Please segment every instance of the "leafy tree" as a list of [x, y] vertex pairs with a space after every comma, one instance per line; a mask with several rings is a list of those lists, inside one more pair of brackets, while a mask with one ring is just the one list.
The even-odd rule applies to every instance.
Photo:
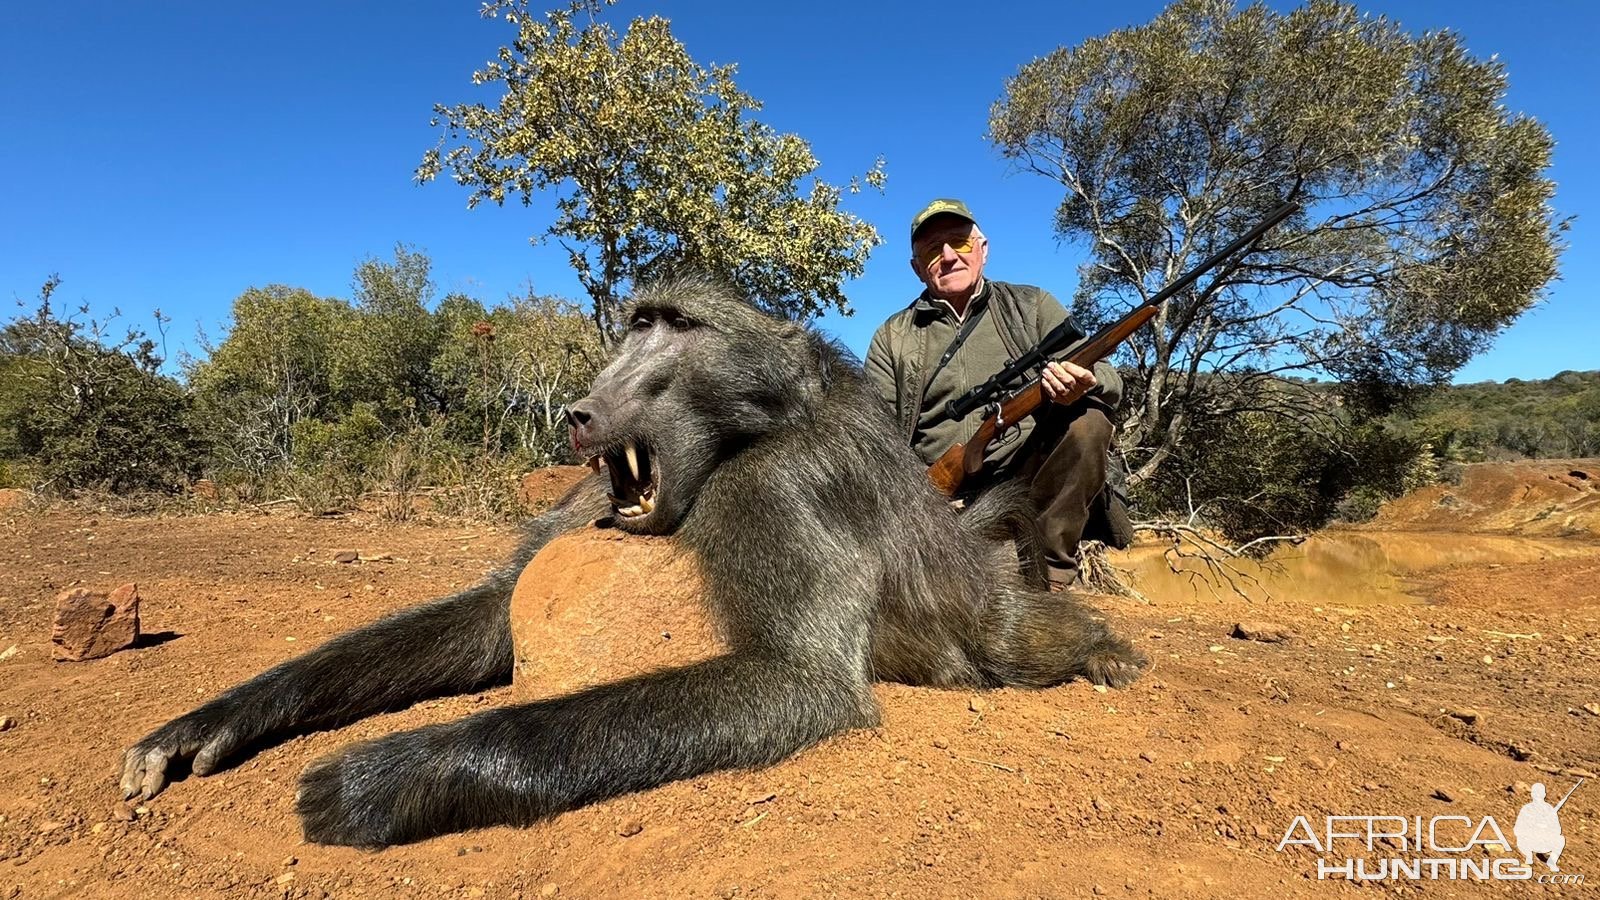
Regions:
[[536, 462], [543, 464], [571, 461], [566, 439], [566, 426], [561, 414], [566, 404], [582, 397], [602, 366], [605, 358], [601, 333], [574, 303], [554, 297], [536, 295], [531, 292], [514, 300], [499, 328], [500, 347], [506, 367], [506, 382], [514, 400], [509, 409], [520, 447]]
[[479, 301], [463, 294], [455, 293], [445, 297], [433, 314], [441, 338], [438, 350], [431, 362], [432, 376], [449, 410], [448, 435], [462, 445], [477, 439], [483, 452], [503, 450], [498, 414], [502, 406], [494, 315]]
[[[772, 310], [807, 318], [831, 308], [849, 312], [839, 282], [859, 274], [879, 236], [872, 226], [839, 208], [842, 191], [816, 177], [817, 161], [804, 139], [775, 131], [747, 117], [761, 105], [734, 85], [734, 66], [699, 66], [660, 17], [635, 19], [621, 37], [597, 16], [601, 0], [579, 0], [541, 17], [531, 12], [526, 0], [494, 0], [484, 5], [485, 17], [502, 18], [517, 29], [517, 37], [472, 78], [475, 84], [503, 84], [505, 91], [498, 104], [437, 105], [434, 123], [446, 129], [437, 147], [426, 153], [416, 175], [424, 183], [445, 172], [471, 191], [469, 206], [516, 197], [529, 206], [536, 192], [555, 191], [557, 216], [540, 237], [560, 241], [592, 303], [594, 319], [607, 343], [618, 326], [617, 313], [627, 284], [684, 264], [721, 276]], [[881, 188], [881, 159], [863, 179]]]
[[432, 360], [439, 350], [441, 335], [430, 308], [436, 290], [430, 276], [432, 260], [424, 253], [401, 244], [396, 246], [393, 262], [368, 257], [356, 266], [353, 286], [355, 315], [349, 327], [339, 332], [339, 344], [334, 354], [333, 394], [342, 409], [359, 402], [370, 403], [381, 421], [396, 427], [412, 410], [441, 411], [442, 405], [431, 370]]
[[287, 468], [294, 456], [294, 428], [304, 420], [334, 418], [334, 356], [342, 333], [349, 330], [354, 314], [349, 305], [339, 300], [319, 298], [304, 289], [275, 285], [245, 291], [233, 302], [231, 330], [220, 344], [206, 347], [207, 359], [187, 365], [187, 375], [199, 415], [209, 434], [216, 465], [258, 481], [273, 471]]
[[[1074, 306], [1079, 316], [1096, 324], [1140, 301], [1287, 199], [1305, 207], [1243, 256], [1173, 299], [1125, 349], [1122, 361], [1135, 371], [1121, 443], [1135, 462], [1134, 483], [1150, 478], [1191, 438], [1192, 424], [1251, 411], [1298, 418], [1305, 404], [1261, 385], [1286, 371], [1321, 372], [1344, 381], [1346, 402], [1380, 412], [1414, 387], [1441, 382], [1536, 301], [1556, 273], [1563, 228], [1550, 207], [1554, 186], [1546, 176], [1553, 140], [1540, 123], [1505, 109], [1506, 73], [1500, 62], [1474, 59], [1450, 31], [1411, 37], [1394, 22], [1331, 0], [1314, 0], [1287, 13], [1225, 0], [1178, 0], [1150, 23], [1062, 48], [1021, 68], [991, 111], [990, 138], [1018, 167], [1057, 180], [1066, 190], [1053, 222], [1060, 237], [1090, 245]], [[1237, 376], [1208, 380], [1207, 371]]]

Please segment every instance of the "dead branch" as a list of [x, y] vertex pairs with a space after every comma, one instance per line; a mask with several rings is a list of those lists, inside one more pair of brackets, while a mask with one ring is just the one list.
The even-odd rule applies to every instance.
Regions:
[[[1252, 599], [1240, 585], [1245, 582], [1266, 593], [1265, 586], [1253, 575], [1234, 564], [1237, 559], [1259, 559], [1263, 547], [1277, 543], [1286, 543], [1292, 546], [1301, 544], [1308, 535], [1300, 534], [1262, 536], [1239, 546], [1233, 546], [1190, 524], [1158, 520], [1132, 523], [1135, 531], [1155, 534], [1170, 540], [1171, 544], [1162, 554], [1171, 572], [1189, 578], [1192, 584], [1195, 580], [1204, 580], [1214, 587], [1225, 585], [1242, 599], [1248, 601]], [[1203, 567], [1201, 571], [1185, 568], [1182, 563], [1190, 560], [1199, 561]]]

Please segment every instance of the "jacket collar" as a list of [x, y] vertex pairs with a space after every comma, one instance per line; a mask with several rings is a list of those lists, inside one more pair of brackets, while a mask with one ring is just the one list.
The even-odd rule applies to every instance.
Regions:
[[913, 309], [919, 314], [929, 314], [949, 317], [955, 321], [960, 322], [983, 309], [989, 300], [990, 290], [989, 283], [986, 278], [981, 280], [966, 308], [966, 315], [957, 316], [951, 305], [945, 300], [931, 296], [926, 287], [913, 304]]

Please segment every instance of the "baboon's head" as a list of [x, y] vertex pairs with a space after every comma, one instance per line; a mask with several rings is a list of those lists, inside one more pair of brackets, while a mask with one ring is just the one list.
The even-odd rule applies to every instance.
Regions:
[[673, 532], [692, 508], [700, 490], [716, 468], [767, 434], [802, 419], [821, 389], [815, 343], [802, 327], [764, 315], [714, 283], [701, 279], [677, 279], [640, 290], [626, 311], [627, 330], [611, 363], [597, 376], [588, 395], [567, 408], [572, 449], [594, 467], [608, 472], [616, 524], [629, 532], [663, 534]]

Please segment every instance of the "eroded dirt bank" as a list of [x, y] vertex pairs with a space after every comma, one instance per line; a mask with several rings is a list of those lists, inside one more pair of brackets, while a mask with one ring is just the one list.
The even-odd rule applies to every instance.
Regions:
[[[1347, 603], [1313, 591], [1278, 590], [1270, 600], [1171, 586], [1151, 591], [1153, 604], [1104, 599], [1101, 606], [1156, 662], [1133, 689], [1102, 694], [1081, 683], [1041, 692], [954, 693], [881, 685], [884, 726], [839, 737], [768, 770], [708, 776], [579, 811], [529, 829], [495, 828], [376, 853], [303, 845], [292, 811], [293, 784], [306, 764], [350, 741], [455, 718], [510, 697], [510, 688], [435, 702], [270, 747], [216, 777], [183, 780], [138, 811], [118, 804], [112, 774], [121, 749], [147, 731], [239, 680], [384, 612], [470, 584], [513, 543], [509, 530], [235, 515], [122, 519], [65, 511], [0, 513], [0, 655], [0, 713], [17, 721], [0, 735], [0, 897], [667, 896], [1309, 896], [1361, 888], [1315, 881], [1315, 853], [1274, 848], [1295, 815], [1354, 814], [1494, 816], [1508, 831], [1532, 781], [1546, 782], [1555, 800], [1585, 772], [1600, 772], [1600, 547], [1590, 535], [1546, 535], [1492, 561], [1469, 559], [1403, 573], [1408, 602]], [[129, 581], [139, 582], [147, 646], [88, 663], [50, 662], [50, 603], [62, 588]], [[1600, 881], [1600, 779], [1578, 790], [1560, 814], [1568, 842], [1561, 870]], [[1560, 894], [1586, 888], [1438, 882], [1365, 888], [1433, 896]], [[1270, 645], [1227, 636], [1238, 620], [1265, 620], [1295, 631], [1290, 642]], [[1426, 522], [1435, 542], [1472, 525]], [[369, 561], [335, 564], [338, 549], [359, 549]]]

